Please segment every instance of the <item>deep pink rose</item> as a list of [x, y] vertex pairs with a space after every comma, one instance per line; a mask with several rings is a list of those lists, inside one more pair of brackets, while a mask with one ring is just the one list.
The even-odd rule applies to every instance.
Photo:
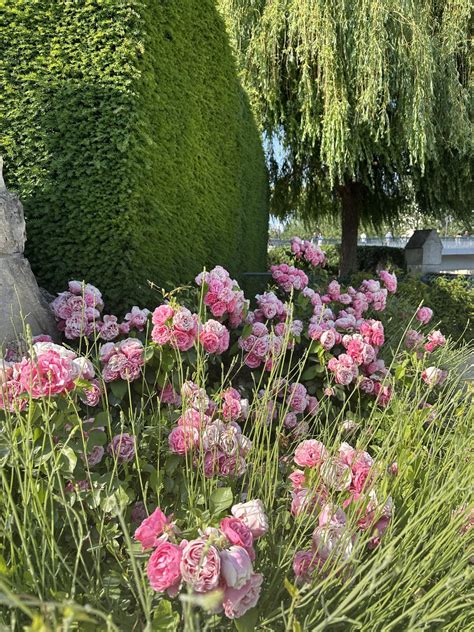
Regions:
[[417, 320], [423, 324], [427, 324], [431, 319], [433, 316], [433, 311], [428, 307], [422, 307], [418, 309], [416, 316]]
[[172, 452], [182, 455], [186, 454], [191, 449], [199, 443], [199, 431], [194, 427], [188, 425], [186, 426], [178, 426], [172, 429], [169, 435], [168, 440], [169, 446]]
[[183, 550], [179, 546], [167, 541], [161, 541], [150, 557], [148, 562], [147, 571], [148, 578], [151, 586], [155, 591], [160, 592], [168, 591], [171, 597], [175, 596], [179, 591], [181, 580], [181, 572], [180, 567], [183, 555]]
[[163, 534], [165, 528], [169, 523], [168, 519], [158, 506], [153, 513], [149, 517], [145, 518], [138, 528], [135, 530], [134, 538], [141, 543], [144, 550], [156, 546], [159, 542], [158, 538]]
[[238, 545], [246, 549], [253, 547], [253, 535], [249, 527], [241, 520], [234, 517], [226, 517], [221, 521], [220, 526], [221, 531], [227, 538], [231, 544]]

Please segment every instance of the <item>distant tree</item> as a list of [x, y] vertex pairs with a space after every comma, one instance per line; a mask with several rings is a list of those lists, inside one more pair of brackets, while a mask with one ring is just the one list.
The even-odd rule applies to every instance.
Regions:
[[273, 184], [273, 213], [283, 215], [290, 210], [304, 217], [318, 217], [327, 213], [340, 213], [342, 234], [341, 275], [356, 269], [356, 247], [359, 222], [393, 222], [399, 213], [415, 202], [428, 216], [467, 216], [473, 206], [471, 170], [472, 150], [471, 104], [469, 89], [469, 37], [470, 0], [219, 0], [237, 51], [243, 78], [264, 134], [271, 141], [277, 139], [278, 160], [271, 156]]

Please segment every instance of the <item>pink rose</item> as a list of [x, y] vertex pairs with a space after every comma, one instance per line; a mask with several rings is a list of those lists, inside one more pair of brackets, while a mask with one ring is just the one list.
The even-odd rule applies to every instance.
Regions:
[[253, 572], [252, 562], [246, 549], [240, 546], [235, 545], [227, 549], [222, 550], [220, 554], [221, 564], [221, 571], [222, 575], [225, 580], [228, 587], [239, 589], [250, 580]]
[[225, 589], [223, 604], [225, 615], [230, 619], [236, 619], [241, 617], [250, 609], [256, 606], [260, 595], [263, 578], [262, 574], [253, 574], [247, 583], [243, 585], [240, 589], [229, 587]]
[[319, 441], [311, 439], [301, 442], [297, 447], [295, 451], [294, 460], [300, 467], [314, 467], [321, 464], [328, 456], [325, 446]]
[[74, 388], [74, 369], [72, 361], [68, 358], [62, 357], [55, 351], [51, 350], [39, 355], [36, 359], [29, 360], [24, 357], [19, 366], [19, 376], [18, 380], [21, 385], [22, 389], [30, 394], [32, 398], [46, 397], [67, 392]]
[[142, 544], [143, 550], [156, 546], [159, 542], [158, 538], [163, 534], [165, 528], [169, 523], [168, 519], [158, 506], [151, 515], [143, 520], [139, 527], [135, 530], [134, 538]]
[[241, 519], [234, 517], [225, 517], [220, 524], [220, 528], [223, 534], [224, 534], [231, 544], [241, 546], [247, 550], [253, 547], [253, 535], [250, 529]]
[[215, 333], [211, 331], [202, 331], [199, 337], [201, 343], [206, 353], [216, 353], [219, 348], [219, 336]]
[[167, 591], [171, 597], [175, 596], [179, 591], [181, 580], [181, 567], [183, 552], [182, 548], [168, 541], [161, 541], [150, 557], [147, 566], [147, 573], [150, 584], [153, 589], [158, 592], [162, 592]]
[[433, 311], [428, 307], [422, 307], [417, 310], [416, 316], [417, 320], [423, 324], [427, 324], [431, 319], [433, 316]]
[[221, 564], [219, 555], [215, 547], [208, 544], [204, 539], [196, 539], [189, 542], [183, 549], [180, 567], [183, 579], [197, 592], [207, 592], [217, 587], [219, 583], [220, 577]]
[[239, 519], [247, 525], [255, 539], [260, 537], [268, 531], [268, 520], [264, 510], [262, 500], [256, 499], [247, 502], [234, 505], [231, 509], [231, 512], [233, 516]]
[[293, 570], [297, 580], [303, 583], [309, 583], [319, 567], [319, 558], [317, 553], [315, 553], [311, 550], [304, 551], [297, 551], [293, 560]]
[[188, 426], [178, 426], [172, 429], [169, 435], [168, 440], [170, 450], [176, 454], [182, 455], [186, 454], [189, 450], [193, 449], [195, 445], [199, 445], [199, 432], [195, 427], [187, 425]]

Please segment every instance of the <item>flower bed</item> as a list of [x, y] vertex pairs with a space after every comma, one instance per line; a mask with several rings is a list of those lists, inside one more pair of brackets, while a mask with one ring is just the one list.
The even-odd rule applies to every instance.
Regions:
[[[455, 571], [461, 592], [465, 554], [467, 492], [456, 481], [466, 472], [462, 454], [470, 403], [461, 389], [448, 342], [440, 331], [430, 329], [432, 311], [425, 305], [406, 323], [404, 335], [395, 348], [386, 344], [387, 333], [378, 317], [397, 290], [397, 278], [386, 270], [354, 287], [341, 287], [337, 281], [314, 285], [326, 257], [317, 246], [295, 238], [292, 243], [293, 262], [272, 267], [273, 284], [249, 303], [236, 282], [219, 266], [196, 277], [195, 286], [163, 296], [153, 311], [135, 306], [122, 318], [106, 313], [99, 289], [74, 280], [50, 305], [65, 341], [58, 345], [45, 336], [33, 338], [28, 345], [9, 349], [0, 368], [0, 430], [2, 534], [0, 542], [0, 587], [9, 591], [8, 608], [20, 608], [11, 594], [29, 594], [52, 606], [40, 615], [48, 620], [92, 621], [90, 629], [192, 629], [190, 625], [227, 629], [233, 620], [239, 630], [311, 629], [352, 616], [363, 626], [369, 615], [381, 626], [402, 615], [413, 584], [422, 582], [428, 592], [446, 575]], [[378, 588], [378, 599], [384, 600], [389, 589], [387, 559], [408, 559], [416, 547], [417, 511], [436, 542], [449, 539], [450, 552], [430, 568], [410, 563], [408, 583], [392, 587], [391, 608], [383, 614], [373, 593], [349, 602], [346, 595], [358, 593], [367, 577], [385, 576], [388, 584]], [[416, 606], [421, 617], [437, 605], [441, 594], [433, 589], [433, 598]], [[37, 616], [29, 605], [19, 617]]]

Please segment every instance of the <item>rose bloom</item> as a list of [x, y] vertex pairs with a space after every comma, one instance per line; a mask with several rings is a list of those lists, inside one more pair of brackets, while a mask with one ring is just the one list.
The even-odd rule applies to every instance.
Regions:
[[221, 564], [221, 571], [222, 575], [225, 580], [228, 587], [239, 589], [250, 580], [253, 572], [252, 562], [246, 549], [240, 546], [235, 545], [227, 549], [222, 550], [220, 554]]
[[73, 389], [74, 385], [73, 379], [74, 373], [72, 361], [68, 358], [62, 357], [55, 351], [51, 350], [41, 354], [35, 359], [23, 359], [18, 367], [19, 371], [19, 382], [23, 390], [27, 392], [35, 399], [41, 397], [64, 393]]
[[173, 453], [183, 455], [189, 450], [195, 447], [194, 446], [199, 444], [199, 431], [194, 427], [188, 426], [178, 426], [172, 429], [168, 437], [168, 441], [170, 449]]
[[184, 547], [180, 566], [183, 579], [197, 592], [207, 592], [217, 587], [219, 583], [220, 577], [221, 564], [219, 555], [215, 547], [208, 544], [204, 539], [196, 539], [191, 541]]
[[252, 548], [253, 544], [253, 535], [249, 527], [240, 519], [233, 517], [225, 517], [220, 524], [220, 529], [229, 541], [232, 544], [240, 546], [246, 549]]
[[443, 383], [447, 375], [447, 371], [444, 371], [436, 367], [432, 366], [426, 369], [422, 372], [421, 376], [424, 382], [430, 386], [435, 386]]
[[99, 403], [101, 395], [101, 391], [99, 383], [97, 380], [93, 380], [90, 386], [84, 389], [79, 395], [80, 400], [85, 404], [92, 407], [96, 406]]
[[317, 553], [315, 553], [311, 550], [304, 551], [297, 551], [293, 560], [293, 571], [298, 581], [305, 583], [310, 582], [312, 577], [317, 571], [319, 566], [318, 562], [319, 558]]
[[263, 579], [263, 575], [259, 574], [253, 574], [247, 583], [239, 589], [229, 587], [225, 588], [223, 604], [225, 615], [230, 619], [236, 619], [242, 616], [250, 609], [256, 606], [260, 595]]
[[161, 541], [150, 557], [147, 566], [147, 574], [151, 587], [157, 592], [161, 592], [168, 591], [169, 596], [172, 597], [178, 593], [181, 582], [181, 571], [180, 567], [183, 555], [183, 549], [179, 546], [167, 541]]
[[127, 433], [115, 435], [108, 447], [109, 454], [117, 458], [118, 462], [130, 462], [135, 457], [135, 437]]
[[417, 320], [423, 324], [427, 324], [431, 319], [433, 316], [433, 311], [428, 307], [422, 307], [418, 309], [416, 316]]
[[296, 464], [302, 467], [314, 467], [322, 463], [327, 457], [327, 451], [324, 445], [316, 440], [312, 439], [301, 442], [297, 447], [295, 451], [294, 460]]
[[85, 459], [90, 467], [94, 466], [100, 463], [104, 455], [105, 449], [101, 446], [94, 446], [90, 452], [86, 455]]
[[155, 325], [164, 325], [174, 314], [174, 310], [168, 304], [164, 304], [157, 307], [154, 311], [152, 315], [152, 323]]
[[233, 516], [241, 520], [248, 526], [254, 538], [258, 538], [265, 534], [268, 530], [268, 520], [264, 510], [262, 500], [256, 499], [247, 502], [234, 505], [231, 509], [231, 512]]
[[156, 546], [159, 542], [159, 538], [163, 533], [166, 526], [170, 524], [168, 519], [158, 506], [153, 513], [149, 517], [145, 518], [135, 532], [134, 536], [135, 540], [139, 541], [142, 545], [143, 550]]

